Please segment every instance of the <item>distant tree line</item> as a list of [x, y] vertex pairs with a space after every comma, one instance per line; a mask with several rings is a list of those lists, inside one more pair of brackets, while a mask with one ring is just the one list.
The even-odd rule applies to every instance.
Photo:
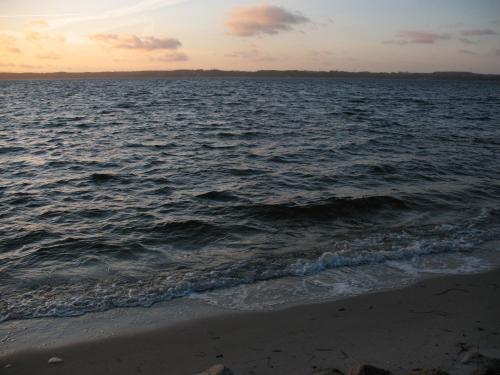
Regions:
[[417, 79], [448, 80], [489, 80], [500, 81], [500, 74], [482, 74], [467, 72], [444, 72], [422, 73], [400, 72], [389, 73], [381, 72], [358, 72], [336, 71], [317, 71], [283, 70], [239, 71], [212, 70], [171, 70], [167, 71], [94, 72], [80, 72], [76, 73], [64, 72], [42, 73], [0, 73], [0, 80], [33, 79], [142, 79], [146, 78], [157, 79], [165, 79], [180, 78], [184, 79], [199, 78], [258, 78], [281, 79], [322, 78], [322, 79], [335, 78], [364, 78]]

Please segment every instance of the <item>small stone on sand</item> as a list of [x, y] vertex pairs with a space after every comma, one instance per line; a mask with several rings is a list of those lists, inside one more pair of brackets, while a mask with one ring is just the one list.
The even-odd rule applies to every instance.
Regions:
[[204, 371], [197, 374], [198, 375], [234, 375], [234, 373], [228, 368], [225, 365], [221, 364], [217, 364]]
[[408, 374], [410, 375], [449, 375], [448, 373], [439, 369], [414, 369], [413, 371]]
[[485, 357], [481, 354], [477, 352], [469, 352], [464, 355], [461, 361], [461, 362], [465, 364], [474, 363], [480, 363], [484, 361]]
[[62, 359], [58, 357], [52, 357], [48, 360], [48, 364], [58, 364], [63, 363], [63, 359]]

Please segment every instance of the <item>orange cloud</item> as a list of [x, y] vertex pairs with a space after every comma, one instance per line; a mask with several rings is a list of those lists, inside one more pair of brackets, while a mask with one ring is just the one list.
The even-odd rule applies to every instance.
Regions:
[[41, 54], [36, 55], [36, 58], [41, 59], [55, 60], [60, 59], [60, 56], [57, 54], [53, 52], [47, 52], [49, 53]]
[[40, 19], [36, 19], [38, 20], [34, 20], [29, 23], [30, 26], [36, 28], [46, 28], [49, 26], [46, 20]]
[[300, 14], [291, 12], [281, 7], [264, 5], [258, 5], [254, 6], [243, 6], [235, 8], [230, 12], [226, 21], [226, 26], [229, 30], [230, 34], [238, 36], [247, 37], [262, 34], [266, 34], [271, 35], [276, 34], [282, 31], [289, 31], [293, 29], [293, 26], [309, 22], [309, 19]]
[[40, 34], [42, 33], [35, 31], [29, 30], [25, 32], [25, 39], [31, 42], [53, 41], [61, 43], [65, 42], [65, 38], [59, 35], [60, 36], [54, 36], [47, 34]]
[[4, 34], [0, 34], [0, 49], [10, 53], [20, 53], [21, 51], [17, 46], [17, 41], [15, 37], [8, 35]]
[[41, 35], [39, 32], [33, 31], [27, 31], [25, 34], [25, 38], [30, 41], [40, 41], [41, 37]]
[[145, 37], [141, 37], [134, 35], [101, 34], [92, 34], [89, 38], [94, 41], [114, 48], [148, 50], [175, 50], [182, 46], [181, 42], [174, 38], [159, 38], [151, 36]]
[[19, 48], [15, 47], [7, 47], [6, 50], [7, 52], [14, 53], [21, 53], [21, 50]]

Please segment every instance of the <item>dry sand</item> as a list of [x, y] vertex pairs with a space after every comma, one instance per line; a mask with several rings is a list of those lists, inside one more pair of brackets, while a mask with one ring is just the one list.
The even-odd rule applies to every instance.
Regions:
[[[396, 374], [404, 374], [415, 367], [438, 367], [457, 375], [470, 373], [474, 367], [461, 364], [460, 359], [466, 351], [479, 351], [494, 356], [500, 356], [500, 269], [484, 274], [446, 277], [424, 281], [404, 289], [365, 295], [327, 303], [300, 306], [272, 312], [240, 313], [200, 319], [152, 331], [48, 349], [19, 352], [0, 357], [0, 374], [93, 374], [194, 374], [216, 363], [224, 363], [237, 374], [310, 374], [317, 368], [335, 367], [345, 371], [355, 363], [368, 363], [391, 370]], [[60, 357], [65, 362], [58, 364], [48, 364], [48, 359], [54, 356]]]

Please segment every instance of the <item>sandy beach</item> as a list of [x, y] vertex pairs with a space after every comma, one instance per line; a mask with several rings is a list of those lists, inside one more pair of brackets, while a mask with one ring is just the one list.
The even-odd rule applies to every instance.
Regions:
[[[369, 363], [392, 371], [396, 374], [404, 374], [415, 368], [439, 368], [457, 375], [470, 373], [475, 367], [462, 364], [460, 360], [466, 352], [477, 351], [492, 356], [500, 356], [500, 269], [484, 274], [444, 277], [424, 281], [404, 289], [375, 293], [327, 303], [300, 306], [272, 312], [238, 313], [199, 319], [149, 331], [57, 347], [11, 353], [0, 358], [1, 374], [195, 374], [217, 363], [224, 363], [237, 374], [309, 374], [320, 368], [337, 368], [345, 372], [352, 366], [359, 363]], [[64, 362], [58, 364], [48, 364], [48, 359], [54, 356], [60, 357]]]

